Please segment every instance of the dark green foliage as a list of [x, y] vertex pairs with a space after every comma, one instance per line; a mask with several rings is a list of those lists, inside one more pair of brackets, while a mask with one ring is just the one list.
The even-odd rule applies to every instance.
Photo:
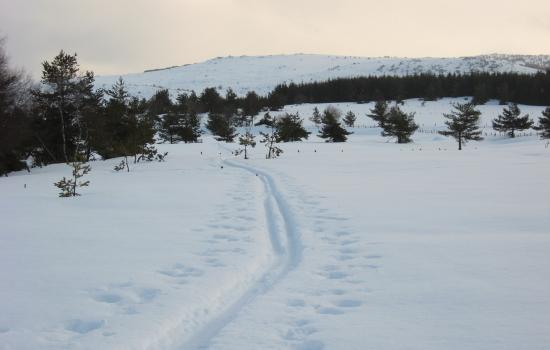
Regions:
[[233, 142], [235, 137], [237, 136], [236, 129], [232, 126], [230, 118], [229, 118], [222, 114], [214, 113], [209, 113], [207, 122], [206, 126], [209, 131], [213, 134], [218, 141]]
[[543, 116], [539, 118], [538, 124], [535, 128], [535, 130], [541, 131], [541, 138], [544, 139], [550, 139], [550, 107], [547, 107], [542, 113]]
[[343, 120], [346, 126], [350, 127], [354, 127], [356, 121], [356, 117], [354, 113], [352, 111], [348, 111]]
[[445, 119], [449, 119], [445, 123], [447, 126], [448, 130], [439, 132], [441, 135], [454, 137], [458, 142], [458, 149], [462, 151], [462, 144], [464, 144], [471, 140], [479, 141], [484, 139], [481, 136], [481, 131], [478, 126], [479, 120], [481, 113], [480, 111], [475, 109], [475, 105], [471, 102], [462, 104], [458, 103], [452, 105], [456, 109], [449, 114], [444, 114]]
[[418, 125], [414, 121], [414, 113], [408, 114], [402, 111], [397, 104], [394, 106], [388, 109], [388, 105], [386, 101], [381, 100], [376, 102], [374, 108], [370, 110], [370, 114], [366, 114], [379, 124], [377, 125], [382, 128], [381, 136], [396, 137], [397, 143], [406, 143], [411, 142], [411, 135], [418, 129]]
[[247, 116], [252, 117], [258, 114], [262, 108], [260, 99], [258, 95], [253, 91], [249, 91], [244, 99], [242, 107], [242, 112], [244, 116]]
[[341, 123], [339, 122], [340, 112], [336, 109], [329, 106], [324, 110], [322, 120], [321, 122], [322, 124], [320, 132], [318, 135], [320, 137], [326, 139], [326, 142], [345, 142], [348, 135], [353, 134], [341, 127]]
[[83, 75], [78, 75], [79, 69], [76, 55], [67, 54], [62, 51], [50, 62], [44, 62], [41, 82], [42, 88], [33, 92], [35, 107], [35, 118], [33, 128], [36, 134], [36, 138], [40, 140], [41, 146], [34, 151], [35, 159], [39, 162], [44, 163], [65, 161], [69, 162], [71, 155], [75, 152], [77, 136], [81, 129], [85, 130], [85, 139], [88, 133], [86, 128], [93, 125], [98, 114], [100, 97], [93, 89], [94, 76], [92, 72], [87, 72]]
[[505, 99], [510, 102], [534, 105], [550, 105], [550, 72], [531, 75], [515, 73], [479, 73], [438, 75], [426, 74], [399, 76], [377, 76], [346, 78], [339, 78], [321, 82], [311, 82], [298, 84], [292, 83], [279, 85], [268, 95], [268, 99], [284, 101], [284, 104], [311, 103], [361, 102], [383, 100], [394, 100], [416, 98], [431, 100], [443, 97], [452, 97], [473, 96], [476, 103], [483, 103], [490, 99]]
[[26, 168], [26, 163], [22, 161], [28, 156], [33, 147], [33, 143], [30, 113], [28, 104], [29, 88], [29, 82], [19, 73], [10, 68], [0, 40], [0, 175], [7, 175], [7, 172], [21, 170]]
[[391, 107], [385, 119], [381, 124], [383, 129], [381, 135], [387, 137], [395, 137], [398, 143], [408, 143], [412, 141], [411, 138], [412, 134], [418, 129], [418, 125], [414, 121], [414, 113], [407, 114], [400, 109], [398, 105], [394, 105], [396, 106]]
[[223, 99], [215, 88], [207, 88], [203, 90], [203, 91], [200, 97], [200, 101], [202, 105], [203, 111], [210, 113], [219, 113], [223, 112], [223, 106], [224, 102]]
[[506, 132], [510, 138], [515, 137], [515, 131], [518, 130], [519, 131], [528, 129], [532, 127], [534, 123], [529, 117], [529, 115], [525, 115], [522, 117], [520, 117], [521, 111], [516, 103], [512, 103], [505, 107], [502, 113], [498, 117], [493, 120], [492, 124], [494, 130], [501, 132]]
[[304, 122], [300, 118], [298, 114], [292, 114], [286, 113], [285, 115], [279, 118], [276, 122], [276, 128], [278, 136], [277, 142], [287, 142], [302, 141], [302, 139], [307, 139], [310, 133], [304, 128], [302, 124]]
[[178, 136], [186, 143], [192, 143], [197, 142], [201, 135], [202, 131], [200, 125], [200, 119], [196, 113], [188, 113], [183, 116], [181, 126], [178, 130]]
[[164, 115], [160, 122], [159, 136], [164, 140], [173, 143], [180, 141], [187, 143], [197, 142], [202, 132], [200, 126], [200, 119], [196, 113], [190, 113], [181, 114], [171, 113]]
[[384, 123], [387, 117], [388, 111], [388, 103], [384, 100], [378, 100], [375, 104], [374, 108], [370, 110], [370, 114], [366, 115], [371, 118], [378, 123], [379, 126], [383, 128], [384, 127]]
[[168, 142], [171, 144], [181, 140], [180, 135], [183, 124], [184, 115], [175, 113], [168, 113], [161, 118], [160, 126], [159, 131], [159, 135], [163, 140]]
[[158, 91], [148, 100], [148, 115], [155, 117], [160, 115], [169, 113], [173, 111], [174, 107], [170, 98], [169, 92], [166, 88]]

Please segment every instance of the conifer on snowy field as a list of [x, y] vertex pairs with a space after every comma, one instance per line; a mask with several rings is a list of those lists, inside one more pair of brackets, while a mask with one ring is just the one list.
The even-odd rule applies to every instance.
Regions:
[[384, 100], [380, 100], [375, 103], [375, 104], [374, 108], [370, 110], [370, 114], [366, 115], [371, 118], [378, 123], [378, 125], [382, 128], [384, 127], [384, 123], [386, 119], [388, 112], [388, 103]]
[[322, 117], [317, 107], [315, 107], [312, 115], [309, 119], [314, 123], [316, 127], [319, 127], [322, 121]]
[[302, 141], [303, 138], [307, 139], [310, 133], [303, 127], [302, 122], [304, 122], [300, 118], [298, 113], [292, 114], [287, 113], [283, 116], [278, 118], [278, 119], [275, 123], [276, 128], [278, 137], [277, 142], [287, 142]]
[[339, 120], [340, 115], [339, 110], [333, 107], [329, 106], [323, 111], [322, 126], [318, 137], [326, 139], [326, 142], [346, 142], [348, 134], [349, 135], [353, 133], [343, 129]]
[[235, 154], [238, 155], [244, 152], [244, 159], [248, 159], [248, 155], [247, 151], [248, 147], [250, 147], [254, 148], [256, 145], [256, 141], [254, 140], [255, 136], [249, 131], [251, 130], [247, 130], [243, 136], [242, 134], [239, 138], [239, 144], [245, 147], [244, 148], [236, 151], [235, 150]]
[[535, 130], [540, 131], [541, 131], [541, 138], [544, 139], [550, 139], [550, 107], [547, 107], [542, 113], [543, 116], [539, 118], [538, 125], [534, 127]]
[[68, 197], [79, 196], [81, 195], [77, 192], [77, 188], [82, 187], [86, 187], [90, 184], [90, 180], [84, 181], [80, 181], [79, 179], [88, 174], [91, 170], [91, 166], [76, 160], [68, 164], [72, 167], [72, 177], [68, 179], [64, 177], [58, 182], [53, 184], [60, 189], [59, 197]]
[[448, 119], [445, 123], [447, 126], [448, 130], [439, 132], [441, 135], [454, 137], [458, 143], [458, 150], [462, 150], [462, 145], [471, 140], [479, 141], [484, 139], [481, 136], [481, 131], [478, 126], [481, 113], [479, 110], [475, 109], [475, 105], [470, 102], [466, 103], [456, 103], [452, 106], [456, 109], [449, 114], [444, 114], [444, 117]]
[[356, 123], [356, 118], [355, 114], [351, 111], [348, 111], [343, 120], [346, 126], [350, 127], [354, 127], [355, 121]]
[[519, 131], [528, 129], [532, 127], [534, 123], [529, 117], [528, 113], [522, 117], [520, 117], [521, 111], [516, 103], [512, 103], [503, 109], [503, 113], [493, 120], [492, 124], [494, 130], [501, 132], [506, 132], [510, 138], [515, 138], [515, 130]]

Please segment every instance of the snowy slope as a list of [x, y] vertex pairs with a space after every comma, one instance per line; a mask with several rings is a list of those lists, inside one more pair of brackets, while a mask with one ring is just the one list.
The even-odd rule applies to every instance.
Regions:
[[[176, 94], [180, 92], [194, 90], [198, 93], [207, 87], [217, 87], [222, 94], [230, 86], [239, 96], [255, 90], [258, 94], [266, 94], [278, 84], [285, 82], [300, 82], [323, 81], [331, 78], [376, 75], [403, 75], [419, 73], [460, 73], [476, 71], [493, 72], [507, 72], [534, 73], [545, 67], [550, 67], [550, 56], [546, 55], [535, 56], [515, 55], [488, 55], [453, 58], [399, 58], [389, 57], [379, 58], [301, 54], [289, 55], [225, 57], [212, 59], [204, 62], [165, 69], [155, 70], [137, 74], [128, 74], [122, 76], [127, 83], [132, 94], [148, 98], [157, 90], [165, 88]], [[118, 76], [97, 76], [96, 87], [108, 88], [114, 84]]]
[[[372, 104], [335, 104], [339, 109], [356, 111], [359, 126], [346, 144], [327, 144], [313, 135], [306, 142], [283, 144], [284, 153], [280, 159], [266, 161], [264, 147], [259, 143], [248, 162], [231, 155], [236, 145], [219, 144], [206, 135], [202, 144], [158, 145], [169, 154], [166, 163], [139, 164], [129, 173], [112, 171], [117, 160], [92, 162], [91, 186], [82, 190], [82, 198], [58, 199], [53, 182], [70, 172], [65, 165], [53, 165], [0, 178], [0, 211], [3, 221], [0, 238], [0, 349], [280, 349], [483, 350], [518, 349], [545, 350], [550, 342], [550, 231], [550, 184], [550, 150], [533, 133], [513, 139], [491, 134], [482, 142], [469, 143], [464, 151], [458, 152], [454, 141], [431, 133], [441, 127], [441, 113], [448, 111], [453, 98], [433, 102], [405, 101], [404, 110], [417, 112], [416, 119], [426, 132], [414, 134], [414, 144], [400, 145], [386, 141], [364, 116]], [[481, 107], [485, 122], [502, 110], [502, 106], [489, 104]], [[307, 118], [315, 105], [285, 106]], [[543, 107], [521, 106], [523, 112], [538, 116]]]

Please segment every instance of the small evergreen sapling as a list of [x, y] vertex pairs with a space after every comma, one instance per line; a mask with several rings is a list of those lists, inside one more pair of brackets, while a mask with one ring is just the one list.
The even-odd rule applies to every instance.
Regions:
[[522, 117], [520, 117], [521, 111], [516, 103], [512, 103], [503, 109], [503, 113], [493, 120], [492, 124], [494, 130], [501, 132], [506, 132], [510, 138], [514, 138], [516, 129], [519, 131], [528, 129], [532, 127], [534, 123], [529, 117], [529, 115], [525, 115]]
[[343, 120], [346, 126], [350, 127], [354, 127], [355, 121], [356, 123], [356, 118], [355, 114], [351, 111], [348, 111]]
[[76, 189], [80, 187], [85, 187], [90, 184], [90, 180], [84, 181], [80, 181], [80, 178], [88, 174], [91, 170], [91, 166], [82, 162], [76, 160], [68, 164], [72, 167], [72, 177], [68, 179], [65, 177], [58, 182], [54, 183], [55, 186], [61, 190], [58, 197], [67, 197], [80, 196]]
[[256, 145], [256, 141], [254, 140], [255, 136], [249, 131], [251, 130], [247, 130], [243, 136], [242, 134], [239, 138], [239, 144], [243, 146], [244, 146], [244, 148], [236, 151], [235, 154], [238, 155], [244, 152], [244, 159], [248, 159], [248, 152], [247, 154], [248, 147], [250, 147], [254, 148]]
[[538, 131], [541, 131], [541, 138], [544, 139], [550, 139], [550, 107], [547, 107], [542, 113], [543, 116], [539, 118], [538, 124], [534, 129]]
[[448, 119], [445, 123], [447, 126], [448, 130], [438, 132], [442, 135], [454, 137], [458, 143], [458, 150], [462, 150], [462, 145], [471, 140], [479, 141], [484, 139], [481, 136], [481, 131], [478, 126], [479, 120], [481, 113], [479, 110], [475, 109], [475, 106], [472, 102], [462, 104], [458, 103], [452, 105], [456, 109], [449, 114], [444, 114], [444, 117]]
[[313, 122], [316, 127], [319, 127], [322, 121], [322, 117], [317, 107], [315, 107], [312, 115], [309, 119]]

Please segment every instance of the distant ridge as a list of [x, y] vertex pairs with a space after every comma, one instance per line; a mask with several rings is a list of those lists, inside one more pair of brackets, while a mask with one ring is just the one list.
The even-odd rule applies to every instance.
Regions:
[[[368, 57], [303, 54], [292, 54], [290, 55], [238, 56], [216, 57], [203, 62], [155, 69], [149, 69], [141, 73], [122, 75], [128, 86], [131, 93], [138, 96], [148, 98], [160, 89], [168, 89], [173, 95], [183, 92], [195, 91], [199, 92], [208, 87], [216, 87], [222, 94], [230, 87], [239, 95], [243, 95], [250, 90], [262, 95], [266, 94], [280, 83], [324, 81], [330, 79], [344, 77], [393, 75], [400, 76], [419, 74], [437, 74], [483, 72], [515, 72], [525, 74], [533, 74], [550, 68], [550, 55], [528, 55], [494, 54], [449, 58], [434, 58]], [[120, 76], [97, 76], [96, 87], [110, 87]]]

